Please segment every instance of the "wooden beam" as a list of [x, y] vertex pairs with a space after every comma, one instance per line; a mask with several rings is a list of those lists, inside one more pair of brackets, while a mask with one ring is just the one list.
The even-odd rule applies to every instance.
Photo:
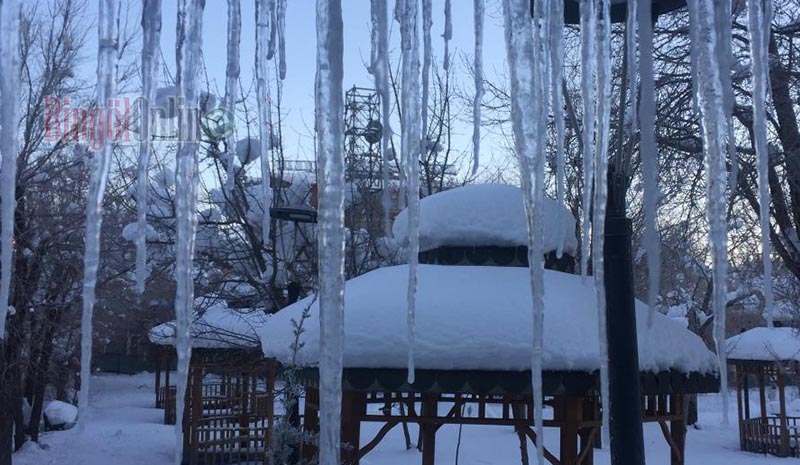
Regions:
[[[551, 453], [547, 448], [543, 446], [544, 457], [553, 465], [562, 465], [560, 460]], [[525, 433], [534, 445], [537, 445], [537, 437], [534, 431], [529, 427], [524, 428]]]
[[397, 421], [390, 421], [383, 425], [372, 440], [358, 450], [358, 461], [362, 458], [377, 446], [381, 442], [388, 432], [401, 422]]

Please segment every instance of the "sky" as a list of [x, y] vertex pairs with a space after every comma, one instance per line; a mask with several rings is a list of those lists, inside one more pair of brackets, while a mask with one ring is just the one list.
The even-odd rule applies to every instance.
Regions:
[[[316, 50], [315, 0], [288, 0], [286, 24], [287, 75], [283, 84], [284, 138], [284, 147], [288, 158], [313, 159], [313, 142], [311, 138], [314, 112], [314, 85]], [[343, 0], [344, 40], [344, 90], [353, 86], [374, 87], [364, 65], [370, 54], [370, 0]], [[210, 86], [217, 89], [220, 97], [224, 92], [226, 52], [227, 4], [226, 0], [206, 0], [204, 16], [203, 52]], [[451, 52], [458, 67], [454, 73], [457, 84], [472, 93], [471, 77], [466, 74], [464, 59], [472, 60], [474, 47], [473, 22], [473, 2], [469, 0], [452, 0], [453, 38], [451, 42]], [[484, 40], [484, 66], [487, 75], [500, 74], [504, 66], [505, 54], [500, 3], [496, 0], [486, 0], [486, 13]], [[255, 13], [253, 0], [242, 0], [241, 78], [244, 86], [251, 82], [254, 66], [255, 40]], [[175, 63], [176, 0], [162, 0], [162, 51], [164, 59], [170, 70], [174, 71]], [[432, 35], [434, 59], [440, 64], [443, 54], [444, 0], [433, 0], [433, 20]], [[459, 122], [454, 135], [454, 145], [457, 150], [471, 152], [471, 122], [465, 120]], [[395, 65], [399, 57], [399, 24], [390, 20], [391, 52]], [[86, 72], [94, 73], [95, 61], [91, 54], [96, 50], [96, 32], [89, 33]], [[128, 0], [130, 27], [138, 27], [141, 5], [139, 0]], [[487, 160], [491, 157], [494, 148], [482, 144], [482, 152]], [[97, 3], [89, 0], [89, 13], [96, 19]], [[390, 15], [394, 7], [394, 1], [388, 0]]]

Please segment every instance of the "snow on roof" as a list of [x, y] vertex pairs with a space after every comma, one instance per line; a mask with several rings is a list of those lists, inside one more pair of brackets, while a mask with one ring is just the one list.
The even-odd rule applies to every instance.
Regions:
[[[226, 304], [222, 302], [209, 307], [203, 312], [194, 312], [191, 331], [192, 339], [192, 347], [197, 348], [253, 348], [259, 346], [258, 329], [264, 325], [268, 317], [262, 311], [254, 309], [236, 310], [227, 308]], [[149, 338], [152, 343], [159, 345], [175, 345], [175, 320], [152, 327], [149, 333]]]
[[738, 360], [771, 361], [800, 361], [800, 336], [794, 328], [783, 327], [779, 328], [757, 327], [727, 339], [728, 358]]
[[[530, 369], [532, 327], [530, 279], [528, 268], [419, 265], [416, 319], [416, 367], [423, 369], [459, 370], [497, 370], [518, 371]], [[344, 342], [344, 366], [364, 368], [405, 368], [407, 363], [406, 318], [407, 265], [378, 269], [348, 281], [345, 290]], [[545, 333], [543, 367], [548, 370], [569, 370], [592, 371], [599, 368], [597, 314], [594, 286], [580, 276], [545, 270]], [[679, 370], [683, 372], [714, 372], [716, 365], [715, 357], [698, 337], [663, 315], [657, 313], [651, 330], [646, 328], [647, 306], [637, 301], [637, 319], [639, 330], [640, 367], [645, 371]], [[297, 354], [300, 365], [316, 365], [319, 357], [318, 303], [309, 297], [276, 313], [259, 331], [265, 355], [287, 364], [292, 358], [290, 347], [294, 338], [292, 320], [300, 321], [303, 310], [310, 305], [310, 316], [303, 324], [304, 332], [301, 338], [305, 345]]]
[[[423, 198], [420, 202], [420, 220], [419, 231], [421, 252], [444, 246], [519, 246], [528, 244], [528, 231], [521, 189], [515, 186], [499, 184], [473, 184], [445, 191]], [[550, 198], [544, 197], [544, 215], [545, 219], [543, 245], [546, 252], [557, 250], [560, 238], [560, 226], [564, 232], [564, 251], [573, 254], [577, 248], [574, 217], [566, 208]], [[393, 235], [402, 246], [407, 243], [408, 209], [399, 212], [393, 226]]]

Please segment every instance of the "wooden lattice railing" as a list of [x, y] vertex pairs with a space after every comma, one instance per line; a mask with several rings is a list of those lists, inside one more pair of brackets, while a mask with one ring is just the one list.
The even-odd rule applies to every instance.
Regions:
[[740, 420], [740, 425], [742, 436], [742, 448], [746, 451], [769, 454], [785, 457], [789, 456], [800, 457], [800, 417], [787, 417], [785, 426], [780, 417], [767, 417], [766, 419], [758, 418]]

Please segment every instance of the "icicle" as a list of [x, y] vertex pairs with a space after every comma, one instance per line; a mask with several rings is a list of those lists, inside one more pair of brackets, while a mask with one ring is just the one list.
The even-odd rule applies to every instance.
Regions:
[[531, 357], [534, 425], [538, 439], [536, 447], [538, 463], [544, 464], [543, 425], [543, 395], [542, 372], [544, 314], [543, 309], [544, 288], [543, 277], [543, 220], [542, 213], [544, 164], [546, 149], [546, 124], [549, 83], [547, 79], [549, 52], [548, 38], [550, 31], [548, 20], [550, 12], [550, 0], [535, 2], [533, 25], [530, 17], [529, 2], [524, 0], [504, 0], [503, 5], [506, 49], [510, 72], [511, 94], [511, 112], [515, 147], [521, 168], [522, 189], [529, 232], [528, 239], [528, 255], [531, 284], [533, 336]]
[[1, 221], [0, 244], [0, 263], [3, 267], [0, 271], [0, 344], [4, 344], [5, 332], [5, 323], [9, 307], [9, 301], [11, 274], [11, 263], [13, 255], [14, 227], [14, 216], [16, 205], [16, 167], [18, 152], [17, 138], [19, 97], [17, 85], [19, 81], [20, 59], [18, 51], [20, 26], [20, 6], [17, 0], [4, 0], [0, 5], [0, 70], [0, 91], [2, 98], [0, 105], [0, 151], [2, 155], [2, 163], [0, 167], [1, 196], [0, 215]]
[[272, 146], [272, 137], [271, 128], [269, 123], [271, 106], [271, 98], [269, 89], [267, 60], [265, 55], [268, 48], [270, 22], [269, 17], [268, 0], [259, 0], [256, 6], [256, 54], [257, 102], [259, 118], [260, 165], [261, 173], [261, 190], [263, 214], [262, 219], [262, 242], [266, 250], [270, 243], [270, 208], [272, 204], [273, 196], [271, 184], [271, 176], [269, 163]]
[[148, 171], [151, 146], [150, 123], [150, 104], [156, 100], [156, 88], [154, 80], [158, 64], [155, 54], [160, 47], [161, 13], [161, 0], [146, 0], [143, 2], [142, 19], [143, 41], [141, 55], [142, 77], [142, 92], [140, 122], [141, 129], [138, 160], [137, 187], [137, 210], [138, 216], [136, 242], [136, 275], [135, 292], [140, 295], [144, 292], [147, 275], [146, 260], [146, 250]]
[[276, 1], [280, 0], [255, 0], [258, 2], [263, 1], [267, 11], [268, 11], [269, 25], [273, 27], [270, 27], [270, 33], [268, 43], [266, 56], [267, 60], [272, 60], [274, 57], [275, 51], [278, 46], [277, 43], [277, 27], [274, 27], [278, 22], [277, 15], [277, 8]]
[[[639, 4], [638, 18], [640, 61], [639, 65], [641, 76], [641, 106], [639, 117], [640, 139], [640, 156], [642, 164], [644, 192], [644, 208], [645, 220], [643, 240], [646, 252], [648, 268], [648, 302], [650, 309], [648, 316], [648, 328], [652, 323], [659, 291], [660, 277], [660, 243], [657, 225], [657, 212], [659, 195], [658, 178], [658, 150], [655, 137], [655, 85], [653, 71], [653, 41], [651, 5], [648, 1]], [[631, 95], [635, 96], [635, 87], [632, 80]], [[629, 48], [635, 48], [635, 44], [629, 43]]]
[[[240, 74], [240, 52], [241, 30], [241, 11], [240, 0], [228, 0], [227, 48], [227, 58], [224, 108], [235, 118], [236, 101], [239, 91], [238, 82]], [[235, 179], [236, 141], [236, 131], [232, 130], [225, 138], [227, 161], [226, 189], [232, 198]]]
[[716, 27], [715, 31], [717, 43], [717, 58], [719, 66], [727, 131], [727, 141], [726, 150], [731, 169], [729, 179], [729, 193], [732, 199], [735, 194], [739, 168], [737, 152], [732, 121], [734, 98], [731, 79], [731, 69], [733, 60], [732, 53], [732, 11], [731, 0], [715, 0], [714, 4], [715, 20]]
[[431, 38], [432, 16], [432, 4], [431, 0], [422, 0], [423, 50], [422, 79], [421, 130], [421, 134], [420, 159], [424, 159], [427, 155], [429, 139], [428, 138], [428, 110], [430, 83], [430, 72], [432, 57], [432, 43]]
[[766, 123], [766, 100], [768, 89], [769, 76], [768, 55], [768, 43], [765, 39], [768, 35], [771, 22], [770, 13], [760, 0], [747, 0], [748, 16], [748, 25], [753, 83], [753, 130], [757, 160], [759, 195], [759, 209], [761, 237], [763, 275], [763, 289], [765, 308], [765, 316], [768, 328], [773, 326], [773, 299], [770, 230], [770, 205], [771, 201], [768, 178], [769, 172], [769, 154], [767, 142]]
[[423, 136], [421, 125], [425, 120], [421, 117], [426, 108], [420, 104], [419, 81], [420, 70], [419, 55], [418, 8], [416, 0], [399, 0], [403, 2], [400, 12], [400, 22], [402, 61], [401, 82], [402, 133], [401, 148], [406, 176], [406, 188], [409, 217], [408, 226], [409, 243], [407, 248], [409, 276], [407, 298], [408, 375], [408, 382], [413, 384], [415, 376], [414, 359], [416, 287], [419, 246], [418, 236], [419, 210], [419, 157], [422, 148], [420, 143]]
[[604, 228], [608, 195], [608, 186], [606, 178], [608, 171], [608, 152], [611, 112], [611, 37], [610, 0], [599, 0], [596, 35], [597, 67], [596, 83], [597, 95], [595, 111], [595, 118], [598, 123], [595, 147], [594, 191], [592, 241], [593, 275], [597, 299], [600, 366], [602, 417], [604, 442], [608, 443], [609, 423], [609, 393], [608, 352], [606, 320], [606, 299], [604, 275]]
[[[190, 333], [194, 299], [193, 276], [193, 260], [197, 222], [197, 153], [200, 141], [193, 135], [193, 128], [196, 123], [198, 103], [197, 77], [201, 69], [203, 0], [187, 0], [179, 5], [181, 22], [177, 26], [179, 38], [176, 45], [181, 51], [178, 66], [178, 90], [185, 106], [178, 114], [179, 131], [182, 139], [178, 147], [176, 166], [176, 264], [175, 275], [176, 285], [175, 308], [176, 326], [177, 378], [176, 399], [183, 399], [186, 392], [191, 354], [191, 338]], [[182, 464], [183, 439], [184, 402], [176, 402], [175, 447], [176, 465]]]
[[625, 35], [626, 45], [626, 59], [628, 64], [627, 71], [629, 108], [624, 111], [630, 111], [630, 117], [625, 119], [630, 121], [630, 128], [629, 133], [632, 138], [638, 128], [638, 81], [637, 76], [639, 69], [637, 58], [637, 39], [638, 23], [641, 19], [638, 6], [639, 2], [635, 1], [627, 2], [627, 11]]
[[284, 80], [286, 75], [285, 33], [285, 19], [287, 4], [287, 0], [277, 0], [276, 12], [277, 22], [277, 30], [279, 73], [280, 80]]
[[707, 180], [707, 217], [709, 225], [709, 242], [711, 251], [713, 284], [714, 334], [719, 362], [720, 378], [723, 403], [723, 423], [728, 424], [727, 362], [725, 324], [725, 312], [727, 300], [727, 258], [726, 195], [727, 173], [724, 155], [727, 141], [727, 131], [724, 107], [724, 97], [717, 59], [717, 46], [716, 42], [713, 0], [689, 0], [690, 26], [693, 30], [692, 36], [699, 39], [690, 46], [696, 49], [698, 67], [697, 86], [695, 90], [700, 111]]
[[[550, 63], [551, 75], [550, 90], [552, 97], [552, 110], [556, 131], [556, 192], [558, 204], [565, 205], [565, 159], [564, 151], [565, 121], [563, 91], [562, 83], [563, 79], [564, 39], [564, 8], [563, 1], [551, 1], [550, 26]], [[559, 259], [562, 255], [566, 236], [575, 232], [565, 230], [564, 225], [560, 223], [557, 227], [559, 227], [559, 236], [556, 254]]]
[[381, 104], [382, 135], [381, 148], [383, 156], [382, 169], [382, 200], [384, 233], [385, 237], [391, 237], [391, 203], [390, 172], [391, 168], [389, 154], [392, 131], [390, 126], [391, 104], [388, 78], [389, 74], [389, 66], [388, 57], [389, 53], [388, 40], [388, 17], [387, 0], [371, 0], [372, 34], [371, 64], [370, 70], [374, 77], [375, 85], [379, 95]]
[[[102, 205], [112, 156], [113, 142], [108, 139], [108, 131], [104, 124], [100, 123], [92, 130], [100, 145], [100, 150], [94, 154], [90, 176], [87, 201], [84, 263], [82, 315], [81, 328], [81, 385], [79, 393], [79, 407], [82, 415], [81, 428], [85, 426], [86, 414], [88, 414], [93, 330], [92, 327], [93, 309], [96, 297], [95, 292], [100, 252], [100, 235], [102, 219]], [[118, 42], [117, 24], [119, 12], [119, 4], [117, 0], [99, 0], [98, 31], [97, 103], [102, 115], [116, 96], [116, 77]], [[122, 124], [112, 120], [110, 124]]]
[[595, 102], [594, 78], [593, 74], [596, 66], [595, 42], [595, 20], [596, 16], [594, 0], [581, 0], [580, 7], [581, 78], [581, 93], [583, 104], [582, 124], [583, 128], [582, 138], [583, 156], [583, 188], [581, 232], [581, 275], [585, 278], [588, 274], [588, 266], [590, 255], [590, 206], [592, 197], [594, 174], [594, 129], [595, 117], [590, 108], [591, 102]]
[[343, 117], [344, 111], [342, 82], [343, 76], [343, 32], [341, 0], [317, 0], [316, 7], [317, 46], [316, 91], [315, 107], [317, 139], [318, 168], [320, 175], [319, 209], [320, 227], [319, 249], [320, 317], [320, 410], [319, 465], [340, 465], [340, 445], [343, 331], [344, 291], [344, 166]]
[[[452, 38], [452, 9], [451, 0], [445, 0], [444, 6], [445, 20], [445, 24], [443, 36], [444, 42], [444, 52], [443, 67], [445, 71], [449, 70], [450, 64], [450, 50], [449, 46]], [[403, 0], [398, 0], [398, 4]]]
[[474, 38], [475, 42], [474, 55], [474, 82], [475, 92], [473, 102], [473, 133], [472, 137], [473, 147], [473, 157], [472, 176], [476, 175], [479, 167], [480, 155], [481, 129], [481, 104], [484, 91], [483, 86], [483, 33], [485, 10], [485, 0], [474, 0]]

